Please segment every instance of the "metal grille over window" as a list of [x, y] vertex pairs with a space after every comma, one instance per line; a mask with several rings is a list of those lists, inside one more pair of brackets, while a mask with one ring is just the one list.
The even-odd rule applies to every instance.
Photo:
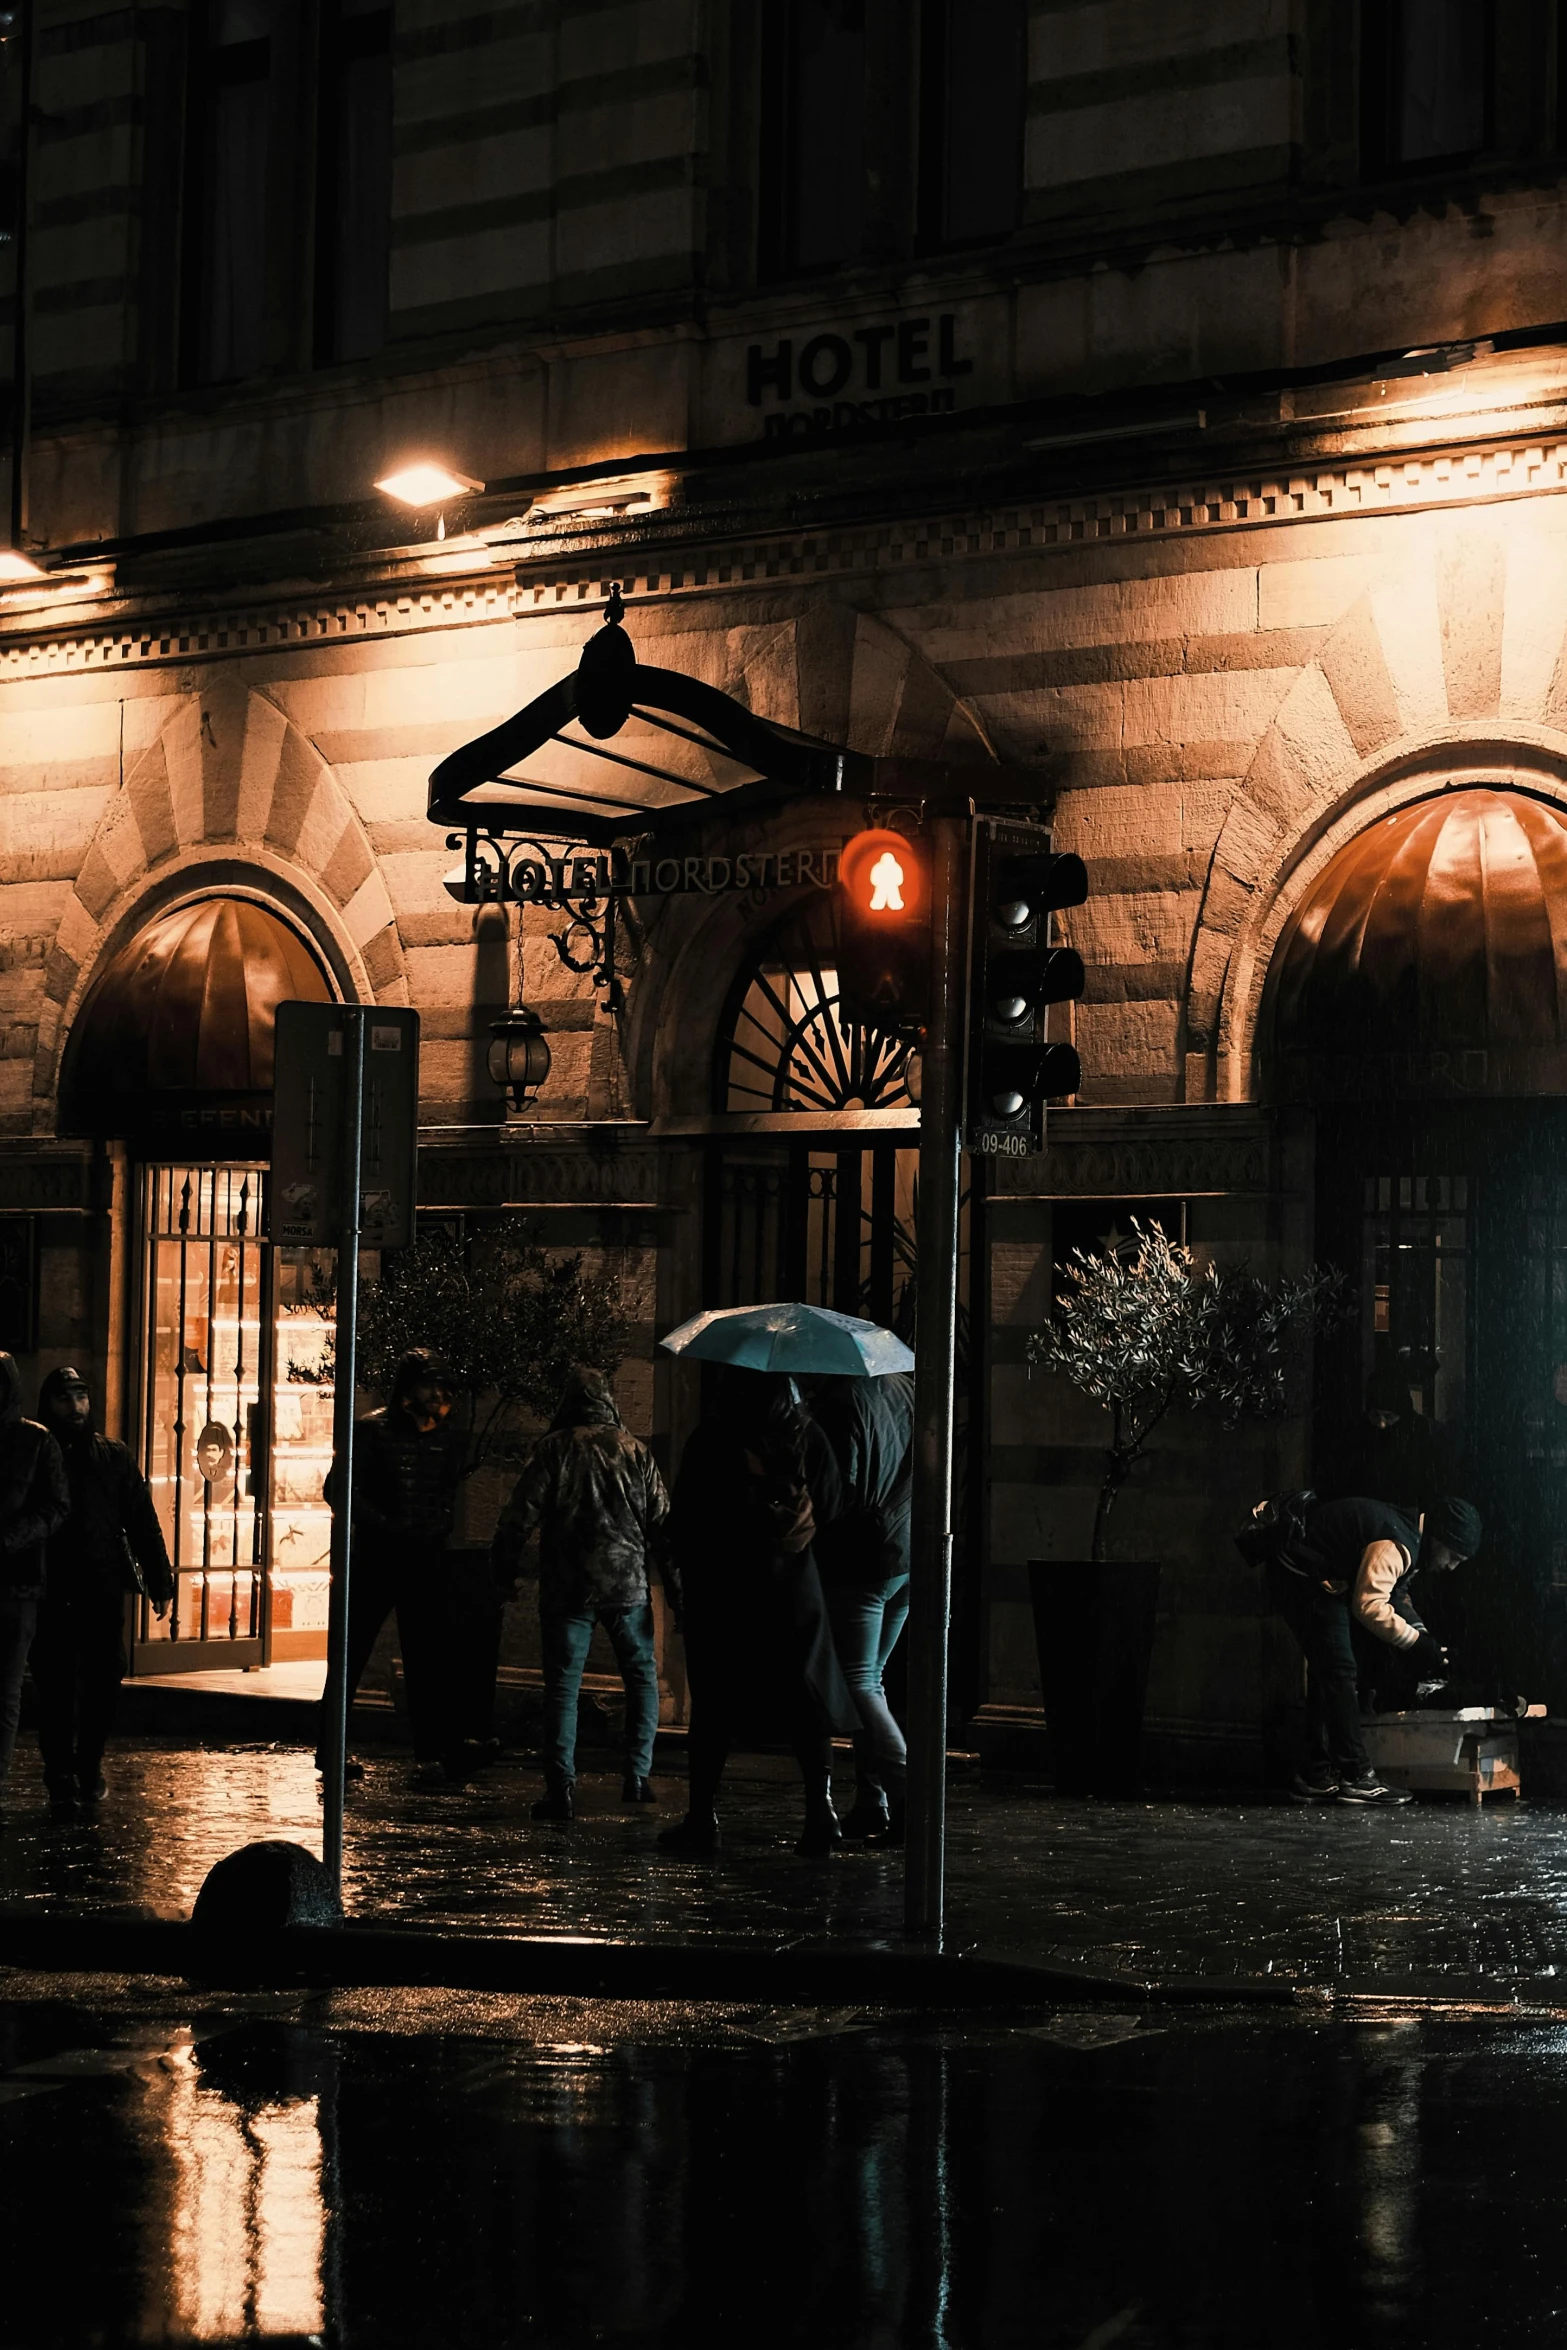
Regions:
[[742, 977], [720, 1030], [719, 1108], [732, 1112], [881, 1110], [911, 1106], [908, 1044], [895, 1035], [845, 1014], [840, 1003], [835, 932], [830, 911], [814, 907], [790, 915], [769, 934]]

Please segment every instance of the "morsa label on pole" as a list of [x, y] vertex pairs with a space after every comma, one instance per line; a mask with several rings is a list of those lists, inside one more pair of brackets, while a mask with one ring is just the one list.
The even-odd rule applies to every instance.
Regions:
[[[269, 1193], [271, 1241], [282, 1246], [335, 1246], [344, 1218], [342, 1150], [343, 1094], [347, 1022], [343, 1006], [291, 1000], [279, 1006], [276, 1021], [275, 1101]], [[365, 1030], [360, 1236], [366, 1249], [406, 1246], [413, 1238], [418, 1084], [419, 1015], [406, 1007], [361, 1007]]]

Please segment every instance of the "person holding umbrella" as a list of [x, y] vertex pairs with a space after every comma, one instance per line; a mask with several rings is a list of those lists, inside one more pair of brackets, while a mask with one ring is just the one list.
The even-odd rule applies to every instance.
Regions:
[[844, 1490], [844, 1509], [822, 1532], [817, 1548], [835, 1646], [859, 1718], [855, 1735], [856, 1801], [843, 1826], [846, 1837], [903, 1842], [907, 1756], [905, 1736], [887, 1701], [883, 1677], [907, 1621], [909, 1602], [914, 1395], [912, 1377], [896, 1372], [879, 1376], [829, 1376], [806, 1382], [810, 1410], [832, 1446]]
[[862, 1727], [835, 1650], [816, 1552], [843, 1510], [843, 1486], [833, 1449], [821, 1427], [805, 1412], [794, 1375], [830, 1376], [898, 1368], [910, 1359], [899, 1341], [874, 1325], [805, 1306], [781, 1305], [701, 1314], [662, 1341], [671, 1351], [724, 1365], [710, 1410], [688, 1443], [675, 1484], [671, 1523], [672, 1549], [684, 1596], [683, 1629], [693, 1705], [688, 1748], [690, 1781], [687, 1818], [658, 1839], [666, 1851], [712, 1855], [721, 1845], [716, 1799], [729, 1751], [742, 1740], [793, 1745], [805, 1782], [806, 1815], [798, 1850], [817, 1857], [832, 1852], [842, 1834], [831, 1800], [831, 1738]]

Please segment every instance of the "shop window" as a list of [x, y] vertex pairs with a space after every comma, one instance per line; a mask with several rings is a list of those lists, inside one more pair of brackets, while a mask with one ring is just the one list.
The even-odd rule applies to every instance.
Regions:
[[248, 378], [261, 370], [266, 358], [269, 192], [274, 115], [275, 0], [211, 0], [193, 16], [191, 162], [186, 202], [189, 267], [194, 297], [187, 322], [187, 370], [198, 382], [212, 384]]
[[383, 348], [387, 333], [392, 169], [392, 10], [381, 0], [340, 0], [327, 12], [323, 27], [318, 175], [317, 340], [319, 358], [326, 363], [367, 357]]
[[1021, 198], [1027, 30], [1022, 0], [926, 0], [923, 18], [920, 203], [921, 239], [928, 246], [980, 243], [1008, 236], [1017, 225]]
[[146, 1671], [203, 1663], [247, 1664], [324, 1655], [331, 1517], [321, 1490], [332, 1455], [331, 1317], [325, 1255], [267, 1247], [261, 1233], [262, 1169], [251, 1165], [149, 1166], [143, 1178], [141, 1455], [176, 1576], [175, 1606], [163, 1624], [142, 1604], [137, 1664]]
[[865, 0], [767, 0], [763, 22], [762, 269], [771, 276], [824, 269], [857, 257], [863, 246], [866, 221], [866, 67]]
[[1493, 0], [1368, 0], [1365, 17], [1364, 140], [1366, 163], [1369, 171], [1419, 171], [1462, 160], [1480, 151], [1488, 142], [1493, 41]]

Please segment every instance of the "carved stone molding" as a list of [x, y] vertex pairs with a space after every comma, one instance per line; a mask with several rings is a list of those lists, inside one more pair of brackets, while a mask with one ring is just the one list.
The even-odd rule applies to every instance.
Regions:
[[998, 1199], [1185, 1197], [1270, 1192], [1278, 1181], [1274, 1124], [1267, 1112], [1246, 1104], [1232, 1111], [1174, 1106], [1166, 1110], [1082, 1110], [1050, 1113], [1047, 1150], [1041, 1157], [996, 1164], [993, 1196]]
[[100, 1186], [94, 1182], [94, 1162], [86, 1152], [62, 1151], [43, 1153], [33, 1150], [8, 1151], [0, 1144], [0, 1211], [13, 1212], [58, 1210], [71, 1211], [93, 1210], [108, 1203], [98, 1196]]

